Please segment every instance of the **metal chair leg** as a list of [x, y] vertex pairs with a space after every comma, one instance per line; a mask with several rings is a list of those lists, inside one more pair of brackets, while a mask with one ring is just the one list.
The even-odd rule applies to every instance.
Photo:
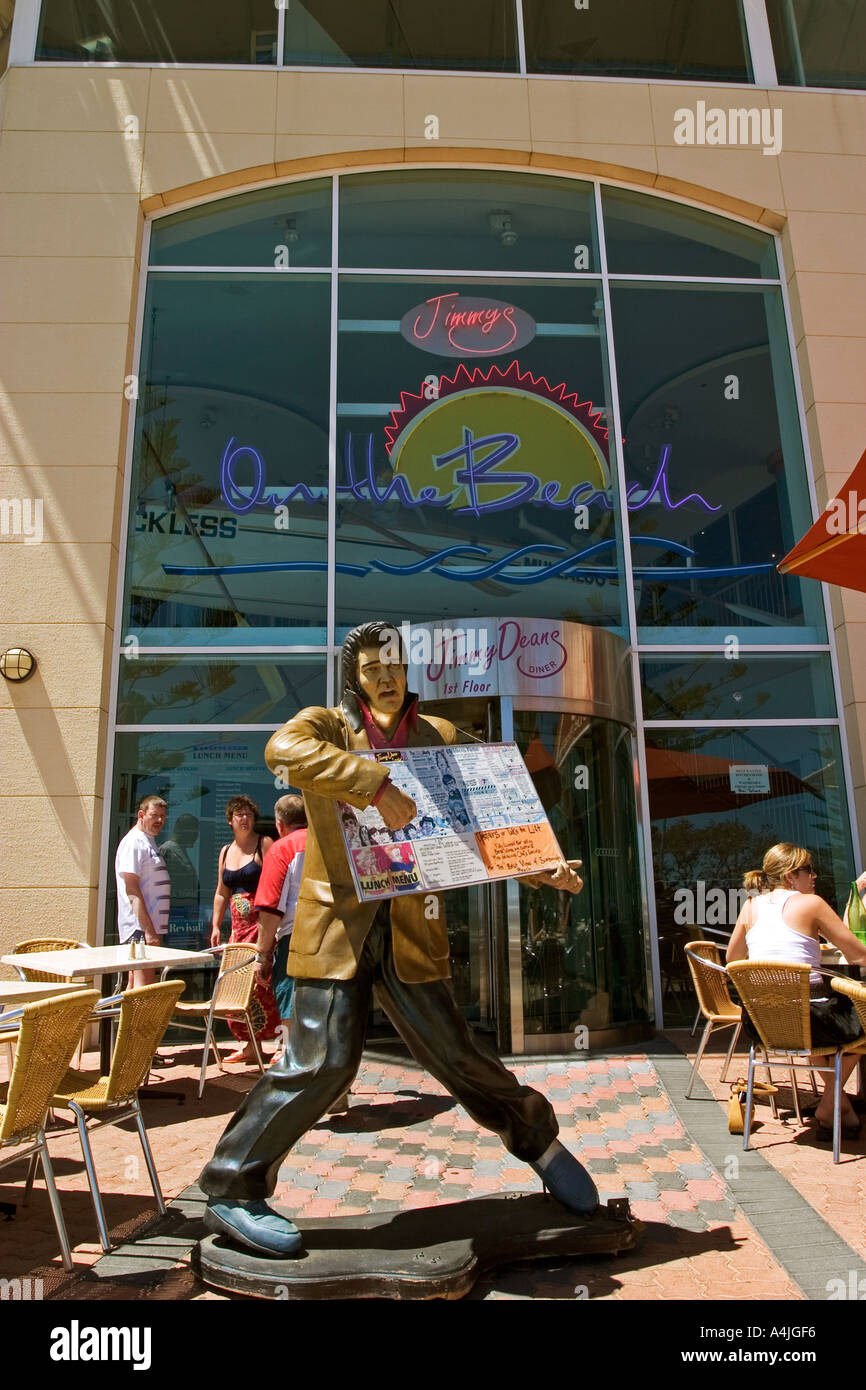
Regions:
[[710, 1035], [714, 1026], [712, 1020], [708, 1018], [698, 1049], [684, 1098], [690, 1098], [693, 1085], [698, 1073], [700, 1063]]
[[157, 1202], [160, 1215], [166, 1215], [166, 1207], [150, 1145], [137, 1099], [135, 1105], [135, 1118], [150, 1180]]
[[835, 1097], [833, 1135], [833, 1162], [837, 1165], [840, 1159], [841, 1123], [841, 1064], [843, 1053], [841, 1048], [836, 1050], [835, 1061]]
[[726, 1057], [725, 1064], [720, 1079], [720, 1083], [724, 1083], [727, 1079], [728, 1072], [733, 1058], [736, 1044], [740, 1036], [742, 1029], [741, 1023], [737, 1023], [732, 1029], [732, 1033], [731, 1040]]
[[745, 1106], [744, 1131], [744, 1137], [743, 1150], [748, 1150], [749, 1146], [754, 1086], [755, 1050], [753, 1044], [750, 1049], [749, 1064], [747, 1083], [747, 1092]]
[[40, 1130], [39, 1135], [40, 1148], [39, 1153], [42, 1163], [43, 1173], [60, 1244], [64, 1269], [68, 1272], [72, 1272], [74, 1268], [71, 1255], [71, 1248], [57, 1190], [44, 1132]]
[[690, 1035], [692, 1037], [694, 1037], [701, 1017], [701, 1011], [699, 1007], [696, 1013], [694, 1021], [692, 1027]]
[[249, 1013], [245, 1012], [245, 1017], [248, 1029], [256, 1055], [259, 1068], [263, 1075], [265, 1071], [264, 1061], [258, 1039], [255, 1033]]
[[74, 1102], [70, 1102], [70, 1107], [76, 1116], [84, 1161], [101, 1244], [104, 1253], [110, 1253], [111, 1247], [101, 1196], [99, 1190], [86, 1122], [86, 1115]]
[[794, 1065], [789, 1070], [796, 1119], [798, 1124], [802, 1126], [802, 1118], [799, 1101], [799, 1098]]
[[22, 1206], [29, 1203], [31, 1193], [38, 1163], [39, 1156], [38, 1152], [34, 1152], [29, 1161], [28, 1170], [22, 1202]]

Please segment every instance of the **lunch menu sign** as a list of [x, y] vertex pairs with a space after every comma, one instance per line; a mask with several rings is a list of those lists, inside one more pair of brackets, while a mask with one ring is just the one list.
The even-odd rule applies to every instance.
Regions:
[[522, 757], [515, 743], [502, 743], [370, 751], [359, 755], [387, 764], [391, 782], [414, 800], [417, 810], [411, 824], [391, 832], [374, 806], [362, 811], [340, 802], [338, 808], [340, 824], [359, 899], [367, 901], [447, 889], [537, 872], [557, 866], [564, 858]]

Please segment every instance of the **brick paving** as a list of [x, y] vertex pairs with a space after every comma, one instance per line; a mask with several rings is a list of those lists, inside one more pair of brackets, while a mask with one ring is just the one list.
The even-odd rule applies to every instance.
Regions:
[[[471, 1300], [804, 1299], [782, 1235], [771, 1250], [744, 1209], [749, 1179], [726, 1178], [727, 1159], [712, 1162], [682, 1125], [680, 1092], [660, 1080], [661, 1057], [636, 1054], [515, 1062], [517, 1077], [546, 1094], [558, 1115], [562, 1139], [592, 1171], [603, 1198], [627, 1195], [647, 1231], [638, 1249], [625, 1255], [509, 1267], [484, 1277], [467, 1298]], [[75, 1132], [52, 1134], [50, 1146], [77, 1267], [74, 1275], [63, 1272], [45, 1190], [39, 1179], [30, 1205], [0, 1227], [0, 1277], [41, 1277], [46, 1299], [224, 1299], [196, 1281], [186, 1259], [201, 1208], [192, 1185], [236, 1104], [255, 1080], [255, 1071], [236, 1068], [222, 1076], [211, 1068], [204, 1098], [197, 1099], [195, 1054], [187, 1048], [171, 1048], [174, 1064], [159, 1073], [158, 1085], [186, 1093], [186, 1105], [155, 1099], [144, 1102], [146, 1121], [167, 1200], [175, 1198], [174, 1223], [154, 1221], [155, 1207], [134, 1130], [128, 1126], [97, 1129], [92, 1142], [113, 1239], [128, 1243], [119, 1257], [102, 1261]], [[434, 1206], [503, 1191], [538, 1192], [538, 1178], [470, 1119], [440, 1086], [416, 1066], [376, 1054], [367, 1056], [354, 1086], [350, 1113], [323, 1119], [284, 1160], [275, 1202], [299, 1220]], [[784, 1193], [795, 1189], [826, 1221], [835, 1259], [866, 1253], [859, 1216], [866, 1169], [860, 1144], [835, 1171], [828, 1150], [798, 1140], [790, 1126], [766, 1124], [756, 1131], [757, 1164], [778, 1184], [774, 1204], [785, 1209]], [[706, 1094], [701, 1123], [714, 1125], [722, 1148], [735, 1153], [740, 1142], [729, 1138], [722, 1106]], [[23, 1164], [0, 1172], [0, 1201], [20, 1201]], [[717, 1079], [721, 1059], [710, 1057], [701, 1070], [706, 1081]], [[179, 1220], [187, 1236], [176, 1235]]]

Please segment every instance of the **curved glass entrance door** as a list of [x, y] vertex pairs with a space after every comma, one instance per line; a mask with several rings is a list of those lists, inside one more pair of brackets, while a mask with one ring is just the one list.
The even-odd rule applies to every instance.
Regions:
[[649, 1020], [630, 730], [615, 721], [568, 713], [514, 711], [514, 733], [565, 856], [583, 859], [584, 890], [576, 896], [517, 883], [519, 902], [524, 1052], [539, 1052], [586, 1046], [593, 1035], [614, 1033], [624, 1039], [644, 1035]]

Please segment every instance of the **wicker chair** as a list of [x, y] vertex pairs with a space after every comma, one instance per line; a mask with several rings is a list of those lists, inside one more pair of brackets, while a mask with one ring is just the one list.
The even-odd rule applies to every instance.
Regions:
[[[812, 1045], [810, 1006], [810, 966], [805, 964], [755, 960], [730, 962], [728, 971], [761, 1039], [767, 1059], [772, 1052], [783, 1058], [794, 1083], [795, 1108], [800, 1119], [794, 1072], [797, 1065], [811, 1071], [834, 1072], [836, 1084], [833, 1133], [833, 1162], [839, 1163], [841, 1130], [841, 1060], [845, 1053], [866, 1051], [866, 1033], [852, 1043], [842, 1046]], [[755, 1045], [750, 1050], [744, 1134], [744, 1150], [749, 1148], [755, 1065]], [[809, 1060], [811, 1054], [834, 1058], [833, 1066], [817, 1066]]]
[[[54, 938], [37, 938], [18, 943], [13, 950], [13, 955], [23, 955], [40, 952], [63, 951], [83, 948], [83, 943], [72, 939]], [[33, 982], [71, 982], [71, 977], [50, 973], [30, 967], [15, 965], [15, 969], [22, 980]]]
[[[13, 954], [22, 955], [39, 952], [63, 951], [82, 948], [86, 944], [72, 939], [46, 937], [27, 940], [19, 943], [14, 947]], [[31, 982], [62, 983], [74, 983], [73, 977], [65, 976], [16, 964], [14, 967], [21, 980]], [[78, 1051], [78, 1065], [82, 1064], [84, 1048], [88, 1030], [83, 1028]]]
[[685, 946], [685, 953], [698, 1001], [700, 1013], [706, 1022], [684, 1097], [689, 1099], [709, 1037], [715, 1029], [732, 1028], [732, 1035], [720, 1081], [726, 1080], [736, 1044], [741, 1032], [741, 1007], [732, 1000], [729, 990], [727, 972], [722, 964], [720, 948], [716, 943], [708, 941], [694, 941]]
[[119, 1028], [108, 1076], [69, 1069], [55, 1089], [52, 1106], [70, 1108], [76, 1119], [103, 1252], [110, 1252], [111, 1246], [94, 1165], [87, 1124], [116, 1124], [133, 1117], [137, 1127], [149, 1176], [161, 1215], [166, 1209], [136, 1092], [147, 1078], [152, 1058], [163, 1037], [177, 1000], [185, 987], [182, 981], [168, 981], [125, 991], [119, 998]]
[[26, 1203], [35, 1175], [37, 1162], [41, 1159], [46, 1186], [61, 1247], [64, 1269], [73, 1270], [70, 1246], [56, 1188], [44, 1131], [46, 1119], [54, 1090], [69, 1066], [87, 1020], [99, 997], [98, 991], [77, 990], [74, 994], [60, 995], [24, 1006], [3, 1016], [3, 1026], [15, 1023], [17, 1048], [10, 1079], [0, 1087], [0, 1149], [16, 1146], [17, 1152], [0, 1160], [0, 1166], [29, 1157], [30, 1163], [25, 1190]]
[[[219, 972], [210, 1002], [191, 1002], [178, 1005], [172, 1021], [174, 1025], [204, 1035], [204, 1041], [198, 1095], [202, 1096], [205, 1084], [209, 1050], [213, 1049], [218, 1068], [223, 1071], [222, 1061], [213, 1036], [213, 1027], [216, 1019], [246, 1022], [261, 1073], [265, 1070], [260, 1047], [252, 1023], [250, 1010], [255, 982], [255, 964], [258, 954], [254, 947], [246, 944], [229, 944], [224, 949]], [[204, 1027], [190, 1021], [192, 1019], [200, 1020]]]

